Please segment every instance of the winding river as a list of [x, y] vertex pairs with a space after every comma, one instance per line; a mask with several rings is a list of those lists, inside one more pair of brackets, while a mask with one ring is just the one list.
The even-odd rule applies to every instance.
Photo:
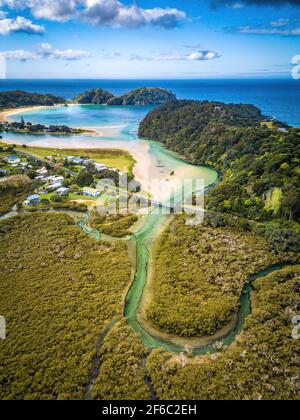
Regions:
[[[12, 143], [25, 144], [33, 146], [64, 148], [117, 148], [129, 151], [135, 158], [137, 162], [134, 172], [136, 179], [142, 183], [144, 189], [151, 192], [154, 199], [160, 202], [168, 200], [171, 194], [177, 198], [176, 191], [177, 186], [182, 184], [178, 181], [202, 179], [206, 188], [216, 183], [218, 179], [218, 172], [206, 167], [199, 167], [186, 163], [175, 154], [168, 151], [158, 143], [139, 139], [136, 135], [138, 123], [146, 114], [150, 108], [144, 107], [74, 106], [38, 110], [23, 113], [24, 119], [34, 123], [53, 124], [64, 124], [74, 127], [88, 127], [98, 131], [100, 136], [59, 137], [55, 136], [24, 135], [6, 134], [5, 139]], [[163, 348], [168, 351], [177, 353], [182, 352], [183, 348], [150, 333], [138, 320], [138, 312], [149, 271], [149, 259], [152, 246], [160, 231], [169, 221], [172, 216], [161, 214], [155, 208], [144, 217], [137, 231], [128, 241], [130, 250], [135, 256], [135, 278], [127, 295], [124, 313], [132, 329], [141, 336], [142, 341], [147, 348]], [[236, 337], [240, 333], [246, 318], [251, 312], [251, 283], [257, 279], [283, 267], [287, 264], [278, 264], [251, 276], [248, 280], [241, 297], [241, 303], [237, 319], [229, 333], [200, 347], [194, 348], [194, 355], [202, 355], [217, 352], [216, 342], [226, 345], [232, 344]], [[85, 222], [81, 220], [80, 227], [86, 232], [98, 240], [102, 238], [100, 232], [88, 229]], [[185, 194], [189, 197], [194, 190], [186, 189]], [[19, 120], [22, 116], [15, 114], [12, 119]], [[156, 180], [152, 190], [150, 185], [152, 180]]]

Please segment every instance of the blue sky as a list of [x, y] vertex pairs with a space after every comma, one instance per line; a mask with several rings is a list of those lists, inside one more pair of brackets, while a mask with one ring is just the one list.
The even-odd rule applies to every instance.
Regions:
[[183, 1], [161, 0], [157, 1], [147, 0], [128, 1], [124, 0], [0, 0], [0, 52], [6, 57], [8, 78], [196, 78], [251, 77], [290, 77], [292, 56], [300, 55], [300, 0], [193, 0]]

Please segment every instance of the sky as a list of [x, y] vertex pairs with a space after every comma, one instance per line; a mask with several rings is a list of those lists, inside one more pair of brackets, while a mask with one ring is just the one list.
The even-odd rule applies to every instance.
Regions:
[[291, 77], [293, 57], [300, 56], [300, 0], [164, 0], [0, 0], [0, 78], [6, 61], [6, 78], [33, 78], [144, 79], [172, 79], [276, 77]]

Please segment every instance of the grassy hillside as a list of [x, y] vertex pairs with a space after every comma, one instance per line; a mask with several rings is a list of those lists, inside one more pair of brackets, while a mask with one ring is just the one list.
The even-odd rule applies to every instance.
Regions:
[[101, 333], [107, 324], [122, 317], [125, 294], [131, 280], [131, 268], [125, 244], [117, 243], [96, 242], [80, 231], [69, 216], [61, 214], [45, 214], [37, 213], [33, 215], [23, 215], [0, 223], [0, 258], [3, 263], [0, 275], [0, 312], [7, 320], [7, 339], [0, 342], [0, 399], [82, 399]]

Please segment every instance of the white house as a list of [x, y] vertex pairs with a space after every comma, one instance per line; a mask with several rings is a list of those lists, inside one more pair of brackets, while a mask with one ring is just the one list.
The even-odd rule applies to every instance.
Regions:
[[56, 194], [59, 195], [65, 195], [69, 193], [70, 191], [69, 189], [64, 187], [60, 187], [57, 191], [56, 189]]
[[86, 187], [84, 188], [83, 189], [83, 193], [85, 196], [89, 196], [95, 198], [99, 197], [100, 195], [101, 194], [99, 190], [87, 187]]
[[95, 163], [94, 166], [97, 171], [100, 172], [108, 169], [109, 168], [105, 165], [100, 163]]
[[64, 181], [64, 177], [62, 176], [50, 176], [45, 180], [48, 182], [53, 184], [61, 182], [59, 183], [61, 183]]
[[46, 190], [49, 191], [53, 191], [57, 190], [62, 187], [62, 182], [57, 182], [55, 183], [54, 183], [46, 187]]

